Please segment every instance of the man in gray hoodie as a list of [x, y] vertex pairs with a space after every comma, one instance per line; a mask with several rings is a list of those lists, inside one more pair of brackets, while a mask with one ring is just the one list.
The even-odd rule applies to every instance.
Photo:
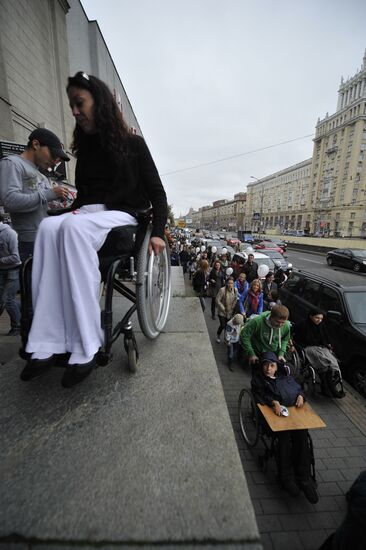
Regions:
[[16, 297], [17, 292], [19, 289], [19, 277], [17, 268], [21, 263], [18, 251], [18, 241], [16, 232], [9, 226], [3, 222], [3, 216], [0, 215], [0, 312], [5, 308], [10, 316], [11, 328], [8, 335], [17, 335], [20, 331], [20, 307]]
[[69, 158], [65, 153], [58, 137], [48, 129], [38, 128], [30, 134], [26, 150], [20, 155], [10, 155], [0, 160], [0, 201], [4, 206], [6, 211], [10, 213], [13, 227], [18, 234], [20, 256], [22, 261], [32, 254], [36, 232], [41, 221], [47, 214], [48, 202], [58, 198], [67, 199], [67, 188], [60, 186], [52, 187], [47, 177], [40, 172], [54, 167], [62, 159], [68, 162]]

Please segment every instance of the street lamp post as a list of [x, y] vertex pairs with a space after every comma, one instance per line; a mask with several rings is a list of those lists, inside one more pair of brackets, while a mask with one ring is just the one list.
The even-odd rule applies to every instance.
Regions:
[[[260, 220], [259, 222], [260, 228], [263, 228], [263, 210], [264, 192], [264, 184], [262, 183], [260, 190]], [[251, 178], [257, 180], [255, 181], [260, 181], [260, 179], [254, 176], [250, 176]]]

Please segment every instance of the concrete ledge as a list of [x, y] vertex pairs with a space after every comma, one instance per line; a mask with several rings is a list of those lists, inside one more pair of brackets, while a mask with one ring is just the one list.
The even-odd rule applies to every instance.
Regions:
[[261, 546], [253, 510], [234, 437], [219, 376], [207, 333], [202, 330], [204, 322], [198, 299], [176, 298], [169, 323], [171, 327], [154, 342], [137, 335], [141, 353], [138, 372], [132, 376], [127, 370], [122, 339], [115, 344], [114, 360], [108, 367], [100, 368], [79, 386], [67, 391], [60, 386], [62, 369], [53, 368], [40, 379], [27, 383], [20, 382], [19, 376], [23, 363], [19, 358], [2, 367], [0, 373], [1, 424], [0, 467], [1, 507], [0, 542], [11, 545], [3, 539], [16, 533], [15, 542], [27, 542], [32, 549], [81, 548], [127, 548], [144, 547], [223, 548], [260, 550]]

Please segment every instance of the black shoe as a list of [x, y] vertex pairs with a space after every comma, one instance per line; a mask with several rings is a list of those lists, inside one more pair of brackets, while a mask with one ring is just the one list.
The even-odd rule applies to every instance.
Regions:
[[231, 372], [235, 371], [234, 370], [233, 366], [232, 365], [232, 360], [230, 359], [228, 359], [228, 367]]
[[300, 482], [300, 487], [308, 501], [313, 504], [317, 503], [319, 499], [314, 483], [312, 479], [308, 479], [310, 480]]
[[50, 368], [54, 365], [54, 355], [53, 355], [46, 359], [30, 359], [27, 363], [20, 376], [21, 380], [26, 381], [36, 378], [40, 376]]
[[7, 334], [9, 336], [15, 336], [20, 335], [20, 327], [14, 327], [12, 328], [11, 328]]
[[287, 478], [282, 480], [282, 488], [292, 496], [297, 497], [300, 493], [300, 489], [294, 479], [290, 478]]
[[61, 381], [62, 387], [69, 388], [83, 381], [92, 371], [96, 365], [95, 356], [90, 362], [83, 364], [79, 364], [67, 365], [66, 369]]

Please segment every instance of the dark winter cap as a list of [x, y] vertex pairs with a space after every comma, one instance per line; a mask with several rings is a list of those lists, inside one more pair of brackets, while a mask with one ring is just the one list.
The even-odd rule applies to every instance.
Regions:
[[28, 138], [30, 142], [33, 140], [38, 140], [41, 146], [47, 146], [50, 150], [51, 153], [54, 158], [60, 158], [68, 162], [70, 159], [65, 152], [61, 143], [58, 137], [52, 132], [44, 128], [37, 128], [32, 132]]
[[264, 363], [269, 362], [273, 362], [278, 364], [278, 359], [277, 355], [273, 352], [271, 351], [269, 351], [262, 354], [261, 355], [259, 359], [261, 365]]

